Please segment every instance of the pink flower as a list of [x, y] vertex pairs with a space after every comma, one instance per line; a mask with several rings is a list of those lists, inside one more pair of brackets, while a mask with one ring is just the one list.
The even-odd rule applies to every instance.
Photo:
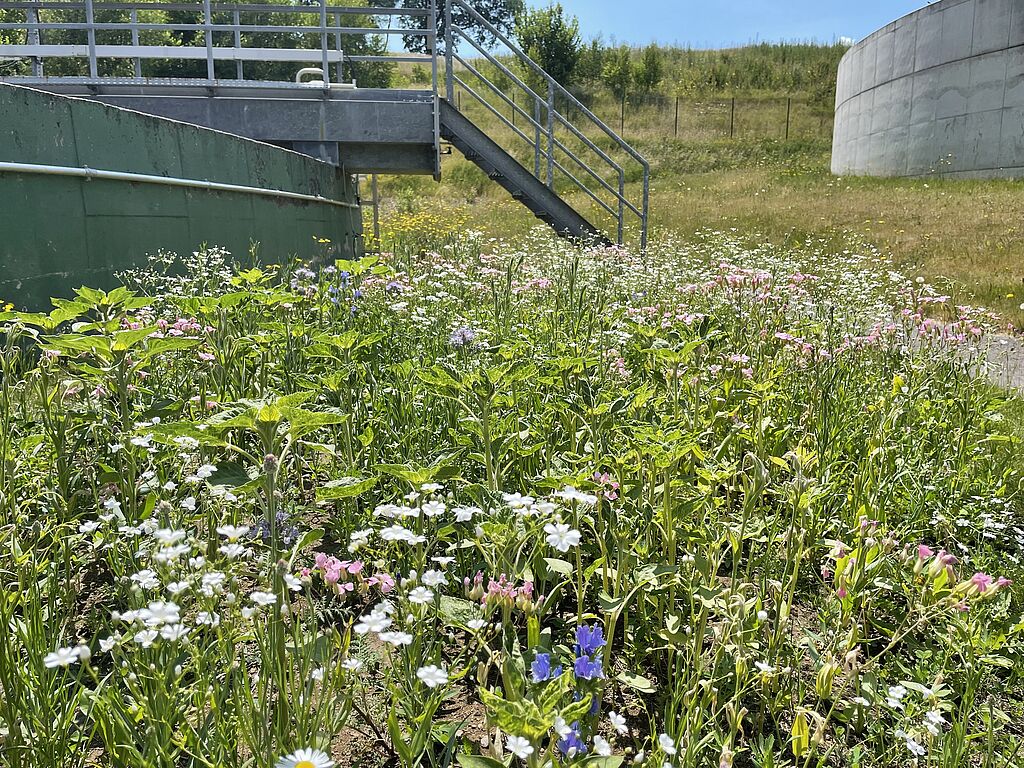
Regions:
[[970, 580], [970, 583], [977, 588], [980, 594], [984, 594], [994, 582], [994, 578], [989, 575], [978, 571]]
[[927, 546], [921, 543], [918, 547], [918, 559], [923, 561], [929, 558], [934, 554], [932, 550]]

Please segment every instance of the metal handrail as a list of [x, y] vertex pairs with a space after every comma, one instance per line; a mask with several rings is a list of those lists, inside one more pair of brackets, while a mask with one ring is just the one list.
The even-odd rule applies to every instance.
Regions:
[[[151, 0], [0, 0], [0, 10], [23, 10], [24, 22], [0, 22], [0, 30], [25, 30], [24, 44], [0, 44], [0, 54], [31, 61], [31, 82], [46, 82], [45, 63], [49, 58], [86, 59], [89, 77], [62, 77], [63, 82], [82, 81], [92, 86], [108, 82], [149, 84], [155, 81], [143, 76], [142, 60], [159, 59], [206, 62], [206, 76], [188, 79], [212, 89], [230, 83], [246, 84], [243, 62], [313, 61], [323, 70], [322, 98], [327, 98], [332, 87], [331, 64], [338, 66], [334, 82], [341, 83], [344, 62], [430, 62], [434, 119], [435, 177], [440, 175], [440, 98], [446, 98], [455, 109], [455, 86], [469, 93], [527, 146], [534, 156], [533, 175], [554, 190], [557, 175], [585, 194], [616, 220], [618, 243], [623, 243], [626, 216], [639, 218], [641, 249], [647, 249], [651, 168], [643, 156], [537, 64], [510, 39], [465, 0], [431, 0], [422, 8], [376, 8], [330, 4], [330, 0], [313, 0], [302, 5], [280, 5], [210, 0], [155, 2]], [[421, 37], [428, 56], [350, 55], [341, 50], [344, 35]], [[541, 87], [535, 89], [453, 20], [454, 11], [502, 44]], [[522, 106], [487, 78], [478, 66], [456, 53], [456, 46], [465, 41], [527, 97]], [[140, 35], [160, 31], [193, 33], [195, 39], [182, 46], [145, 45]], [[187, 11], [198, 15], [198, 23], [139, 21], [144, 11]], [[133, 59], [134, 77], [101, 77], [99, 62], [108, 59]], [[636, 201], [627, 194], [625, 165], [639, 163], [643, 179], [642, 200]], [[285, 36], [282, 46], [269, 48], [244, 45], [243, 35], [275, 33]], [[381, 17], [384, 26], [342, 27], [345, 17]], [[445, 23], [445, 84], [440, 83], [439, 19], [442, 12]], [[218, 62], [235, 61], [235, 79], [218, 79]], [[46, 38], [54, 30], [74, 32], [73, 42], [47, 43]], [[51, 11], [73, 12], [74, 21], [54, 22], [44, 15]], [[319, 86], [280, 82], [273, 85], [316, 93]], [[305, 13], [300, 25], [274, 24], [274, 20]], [[129, 20], [96, 20], [100, 12], [124, 13]], [[457, 61], [482, 88], [454, 74]], [[575, 122], [557, 108], [559, 100], [582, 119]], [[513, 109], [510, 122], [495, 103]], [[242, 14], [260, 14], [253, 24]], [[524, 129], [514, 124], [522, 117]]]
[[[236, 77], [241, 81], [245, 78], [242, 62], [315, 61], [327, 72], [331, 64], [339, 65], [334, 82], [342, 82], [342, 62], [413, 61], [413, 57], [393, 56], [347, 56], [341, 49], [342, 35], [422, 37], [431, 48], [436, 48], [436, 23], [430, 23], [421, 28], [412, 26], [362, 27], [342, 26], [342, 18], [351, 16], [424, 19], [430, 19], [431, 9], [383, 9], [330, 4], [329, 0], [319, 0], [307, 5], [260, 5], [199, 0], [193, 3], [171, 2], [167, 3], [88, 0], [0, 0], [0, 10], [22, 10], [25, 14], [24, 22], [0, 22], [0, 30], [25, 30], [27, 37], [25, 45], [14, 44], [0, 45], [0, 56], [31, 59], [34, 78], [43, 78], [46, 59], [86, 58], [90, 79], [99, 80], [98, 59], [134, 59], [136, 80], [144, 81], [140, 61], [154, 59], [207, 60], [207, 81], [218, 82], [214, 66], [217, 61], [232, 60], [237, 62]], [[189, 46], [160, 46], [139, 44], [140, 33], [156, 31], [198, 33], [202, 38]], [[139, 21], [139, 11], [188, 11], [200, 15], [200, 23]], [[317, 25], [305, 24], [242, 23], [242, 14], [257, 14], [275, 19], [302, 14], [319, 17]], [[242, 46], [242, 34], [277, 33], [285, 37], [286, 45], [272, 48]], [[55, 30], [85, 33], [85, 40], [74, 43], [46, 44], [42, 35]], [[40, 12], [57, 11], [84, 14], [84, 21], [51, 22], [40, 19]], [[130, 33], [131, 44], [97, 42], [97, 34]], [[97, 21], [96, 13], [112, 11], [131, 15], [128, 21]], [[297, 36], [319, 36], [319, 46], [303, 45], [292, 39]], [[324, 89], [330, 88], [332, 78], [325, 76]], [[234, 45], [219, 44], [230, 35]]]
[[[648, 235], [650, 183], [650, 166], [646, 159], [515, 44], [511, 39], [464, 0], [445, 0], [446, 28], [445, 38], [447, 97], [454, 107], [455, 84], [454, 62], [465, 63], [455, 52], [456, 41], [467, 41], [534, 102], [534, 118], [528, 122], [535, 127], [535, 139], [530, 143], [535, 151], [534, 174], [553, 188], [555, 168], [559, 169], [576, 185], [585, 189], [593, 199], [594, 193], [575, 176], [568, 172], [555, 156], [556, 149], [563, 152], [593, 176], [599, 175], [573, 151], [555, 136], [556, 124], [564, 126], [602, 161], [617, 176], [618, 190], [612, 193], [618, 205], [617, 219], [618, 243], [623, 243], [624, 223], [627, 210], [638, 215], [641, 229], [641, 250], [646, 250]], [[624, 168], [605, 153], [565, 116], [556, 109], [556, 97], [562, 99], [587, 119], [590, 125], [605, 135], [612, 143], [640, 166], [643, 179], [642, 198], [638, 208], [626, 196]], [[508, 49], [522, 65], [535, 74], [546, 87], [546, 99], [531, 88], [481, 46], [461, 28], [453, 24], [453, 8], [461, 11]], [[505, 97], [504, 93], [485, 78], [480, 78], [490, 92]], [[459, 78], [459, 84], [481, 100], [478, 94]], [[546, 161], [546, 176], [542, 175], [542, 161]], [[606, 182], [601, 185], [607, 190], [611, 185]]]

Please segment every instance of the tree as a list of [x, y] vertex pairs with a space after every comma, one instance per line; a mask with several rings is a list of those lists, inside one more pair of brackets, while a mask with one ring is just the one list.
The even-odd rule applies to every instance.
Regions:
[[631, 52], [628, 46], [622, 46], [609, 52], [605, 57], [605, 61], [601, 76], [602, 81], [620, 101], [625, 101], [633, 81], [633, 68], [631, 58]]
[[[525, 6], [523, 0], [472, 0], [472, 8], [503, 35], [511, 36], [515, 27], [515, 19]], [[459, 7], [453, 7], [452, 22], [468, 34], [485, 48], [492, 48], [498, 40], [489, 30], [477, 22], [470, 13]], [[368, 6], [379, 8], [396, 8], [414, 10], [422, 10], [431, 8], [431, 0], [368, 0]], [[413, 52], [430, 53], [428, 39], [419, 35], [407, 35], [402, 37], [406, 49]], [[437, 0], [439, 48], [443, 49], [443, 42], [446, 31], [446, 21], [444, 11], [444, 0]], [[424, 16], [411, 16], [404, 19], [407, 26], [412, 28], [427, 29], [429, 20]], [[456, 48], [459, 41], [455, 41]]]
[[[567, 17], [561, 4], [556, 3], [545, 8], [526, 10], [519, 15], [516, 22], [516, 34], [525, 53], [562, 85], [568, 87], [571, 83], [580, 59], [582, 41], [580, 37], [578, 18]], [[527, 72], [527, 82], [533, 86], [541, 85], [539, 76], [531, 70]]]
[[607, 56], [602, 74], [602, 80], [620, 102], [620, 134], [624, 132], [625, 109], [626, 99], [633, 80], [634, 73], [631, 58], [631, 52], [628, 46], [622, 46], [610, 52]]
[[602, 74], [606, 49], [599, 38], [595, 38], [581, 48], [580, 55], [576, 70], [577, 79], [583, 82], [590, 83], [600, 82]]
[[657, 46], [652, 44], [643, 49], [640, 60], [635, 69], [633, 77], [637, 90], [642, 94], [647, 94], [654, 90], [662, 81], [664, 77], [664, 70], [661, 50]]

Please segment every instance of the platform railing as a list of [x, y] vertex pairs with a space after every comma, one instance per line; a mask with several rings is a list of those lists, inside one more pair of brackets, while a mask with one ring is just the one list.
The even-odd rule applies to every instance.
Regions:
[[[534, 175], [553, 190], [560, 179], [571, 189], [577, 190], [615, 220], [617, 243], [624, 243], [626, 222], [634, 218], [639, 224], [641, 250], [646, 250], [649, 219], [650, 167], [646, 159], [465, 0], [445, 0], [445, 48], [446, 98], [452, 105], [458, 105], [457, 90], [463, 90], [472, 101], [500, 123], [514, 139], [532, 155]], [[516, 66], [516, 70], [483, 46], [473, 34], [456, 23], [456, 13], [490, 34], [506, 48]], [[486, 62], [513, 87], [501, 88], [490, 80], [479, 65], [481, 60]], [[628, 171], [638, 173], [641, 184], [639, 199], [629, 196], [627, 185]], [[466, 43], [479, 58], [471, 59], [459, 53], [459, 45]], [[567, 116], [568, 109], [580, 116], [579, 125]], [[525, 96], [522, 104], [508, 91]]]
[[[233, 79], [246, 80], [244, 62], [286, 62], [316, 64], [322, 68], [324, 88], [332, 85], [331, 66], [335, 68], [333, 83], [343, 83], [343, 62], [428, 63], [436, 57], [404, 55], [346, 55], [342, 49], [344, 36], [423, 37], [429, 51], [436, 47], [436, 9], [400, 9], [334, 6], [327, 0], [315, 0], [303, 5], [230, 3], [201, 0], [190, 2], [146, 2], [139, 0], [0, 0], [0, 13], [22, 17], [12, 21], [0, 15], [0, 59], [30, 59], [33, 77], [45, 77], [47, 61], [65, 59], [84, 59], [89, 78], [101, 80], [100, 61], [126, 58], [134, 62], [133, 77], [143, 79], [143, 60], [206, 61], [206, 79], [212, 82], [230, 78], [217, 70], [217, 61], [235, 61]], [[162, 32], [193, 33], [194, 40], [186, 45], [157, 45], [140, 42], [144, 36]], [[399, 26], [345, 26], [345, 20], [352, 17], [379, 18], [411, 23]], [[196, 14], [197, 21], [143, 21], [139, 17], [158, 12]], [[247, 35], [269, 36], [273, 45], [251, 46], [243, 44]], [[11, 41], [20, 36], [24, 42]]]
[[[188, 83], [216, 86], [267, 83], [265, 76], [253, 81], [245, 64], [295, 63], [311, 65], [320, 72], [320, 80], [304, 83], [274, 78], [274, 85], [324, 91], [345, 87], [343, 67], [346, 63], [429, 63], [434, 102], [435, 176], [440, 170], [440, 134], [441, 62], [444, 66], [444, 98], [458, 109], [462, 92], [506, 129], [510, 144], [502, 148], [523, 160], [524, 166], [552, 190], [577, 190], [612, 219], [617, 241], [623, 244], [630, 219], [639, 223], [641, 249], [647, 248], [651, 167], [641, 155], [465, 0], [432, 0], [424, 9], [333, 6], [329, 0], [310, 0], [303, 5], [251, 4], [213, 0], [0, 0], [0, 78], [4, 78], [4, 62], [28, 62], [28, 73], [16, 77], [21, 82], [50, 82], [55, 68], [61, 80], [92, 86], [112, 81], [152, 83], [153, 60], [176, 62], [179, 70], [198, 65], [200, 71], [188, 70]], [[345, 53], [343, 46], [346, 35], [421, 38], [427, 55], [396, 54], [371, 55]], [[502, 44], [509, 54], [500, 58], [478, 41], [480, 29]], [[490, 80], [483, 70], [485, 62], [512, 87], [503, 89]], [[185, 40], [183, 44], [149, 44], [168, 31]], [[443, 11], [445, 23], [444, 52], [439, 51], [439, 18]], [[155, 21], [153, 12], [175, 12], [179, 19]], [[111, 64], [118, 61], [132, 61], [130, 73]], [[364, 19], [368, 26], [345, 26], [352, 17]], [[642, 183], [638, 195], [626, 183], [634, 178]], [[64, 62], [77, 59], [87, 75]], [[459, 46], [468, 46], [474, 55], [460, 53]], [[252, 44], [252, 36], [262, 37], [260, 45]], [[221, 62], [235, 62], [230, 70]]]

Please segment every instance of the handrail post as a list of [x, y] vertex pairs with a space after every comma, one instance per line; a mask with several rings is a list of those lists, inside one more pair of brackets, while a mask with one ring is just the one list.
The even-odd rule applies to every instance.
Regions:
[[93, 4], [93, 0], [85, 0], [88, 48], [90, 78], [98, 78], [98, 70], [96, 52], [95, 21]]
[[[40, 30], [31, 26], [39, 23], [38, 9], [35, 7], [27, 7], [25, 10], [27, 27], [26, 31], [27, 37], [27, 43], [31, 46], [39, 46], [41, 42]], [[33, 76], [38, 77], [42, 77], [43, 73], [43, 62], [40, 57], [34, 56], [31, 63]]]
[[618, 211], [617, 234], [617, 243], [621, 246], [624, 242], [625, 195], [625, 174], [624, 170], [620, 168], [618, 174]]
[[[132, 45], [138, 48], [140, 43], [138, 24], [138, 12], [136, 8], [132, 8], [130, 12], [130, 21], [132, 25], [131, 34]], [[135, 57], [133, 61], [134, 69], [134, 74], [137, 79], [141, 79], [142, 75], [141, 58]]]
[[[450, 105], [454, 105], [454, 46], [453, 42], [454, 38], [452, 24], [452, 10], [451, 6], [452, 0], [445, 0], [445, 64], [446, 86], [446, 98]], [[436, 33], [436, 23], [435, 25], [435, 35]]]
[[[340, 54], [342, 53], [342, 36], [339, 30], [342, 28], [342, 15], [336, 11], [333, 15], [335, 30], [335, 46], [339, 56], [336, 65], [336, 82], [340, 83], [344, 83], [344, 71], [342, 58]], [[355, 72], [352, 72], [354, 82], [355, 78]]]
[[644, 168], [643, 181], [643, 201], [642, 208], [643, 212], [641, 234], [641, 252], [645, 254], [647, 250], [649, 227], [649, 209], [650, 187], [650, 166], [645, 163], [643, 167]]
[[554, 188], [554, 125], [555, 101], [554, 80], [549, 77], [548, 82], [547, 126], [548, 150], [547, 179], [547, 184], [550, 190]]
[[215, 80], [215, 75], [213, 49], [212, 12], [210, 0], [204, 0], [204, 14], [205, 40], [207, 56], [207, 79], [211, 82]]
[[331, 82], [329, 66], [328, 41], [327, 20], [327, 0], [320, 0], [320, 30], [321, 44], [323, 85], [325, 93], [329, 91]]
[[[233, 11], [234, 37], [234, 42], [236, 49], [241, 49], [242, 45], [240, 26], [241, 19], [240, 13], [237, 9]], [[236, 63], [236, 76], [238, 80], [244, 80], [244, 72], [242, 59], [239, 57]]]
[[[430, 27], [430, 35], [427, 39], [431, 47], [433, 111], [434, 172], [434, 179], [440, 182], [441, 176], [440, 97], [439, 84], [438, 21], [437, 0], [431, 0], [428, 23]], [[447, 40], [450, 33], [450, 25], [446, 29], [446, 56], [449, 56], [449, 46]], [[377, 197], [376, 186], [376, 174], [373, 177], [375, 201]], [[378, 234], [378, 248], [379, 246], [379, 232]], [[375, 207], [375, 216], [378, 211]]]
[[541, 119], [542, 103], [539, 97], [535, 99], [534, 108], [535, 142], [534, 140], [535, 156], [535, 169], [534, 174], [537, 179], [541, 178]]

